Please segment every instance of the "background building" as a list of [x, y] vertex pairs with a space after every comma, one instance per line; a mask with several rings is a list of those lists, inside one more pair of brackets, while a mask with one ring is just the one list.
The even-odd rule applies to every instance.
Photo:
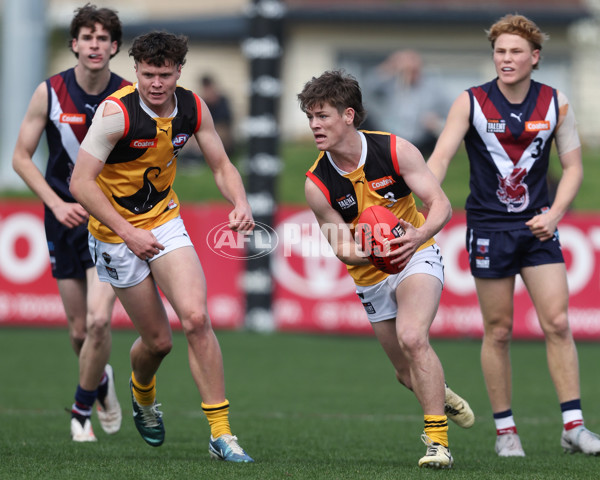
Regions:
[[[409, 47], [422, 53], [426, 73], [441, 78], [449, 96], [454, 97], [463, 89], [491, 78], [494, 74], [489, 45], [485, 38], [485, 29], [505, 13], [517, 12], [531, 17], [550, 37], [543, 51], [542, 68], [533, 75], [535, 79], [552, 84], [568, 95], [577, 113], [582, 140], [589, 146], [600, 146], [600, 119], [597, 114], [600, 109], [600, 87], [596, 79], [600, 76], [598, 13], [600, 4], [599, 0], [531, 0], [524, 2], [516, 0], [481, 1], [477, 0], [369, 0], [285, 0], [286, 13], [283, 19], [283, 54], [281, 61], [280, 135], [282, 140], [299, 140], [309, 134], [303, 114], [299, 111], [296, 96], [305, 81], [327, 69], [344, 68], [362, 80], [366, 72], [392, 51]], [[166, 3], [153, 0], [99, 1], [95, 4], [118, 9], [124, 24], [124, 47], [111, 64], [114, 71], [133, 80], [132, 60], [126, 55], [132, 38], [151, 29], [163, 29], [189, 36], [191, 47], [181, 80], [182, 85], [198, 90], [201, 74], [212, 73], [230, 99], [234, 116], [234, 135], [243, 140], [249, 108], [249, 64], [243, 53], [243, 43], [249, 33], [248, 9], [253, 4], [252, 0], [174, 0]], [[73, 55], [64, 45], [73, 10], [83, 3], [70, 0], [26, 0], [41, 6], [47, 30], [46, 57], [39, 59], [48, 74], [70, 67], [73, 63]], [[4, 163], [9, 161], [6, 152], [12, 152], [11, 137], [1, 138]], [[12, 116], [11, 125], [16, 118], [21, 118], [31, 92], [27, 92], [27, 98], [19, 99], [22, 111]], [[12, 76], [17, 67], [4, 61], [2, 70]], [[33, 89], [42, 78], [31, 80]], [[31, 22], [23, 18], [24, 29]], [[7, 48], [16, 49], [18, 40]], [[270, 1], [260, 2], [268, 9]]]

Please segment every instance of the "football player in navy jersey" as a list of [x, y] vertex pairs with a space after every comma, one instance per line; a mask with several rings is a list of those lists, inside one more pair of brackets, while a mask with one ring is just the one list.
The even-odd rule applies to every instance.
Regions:
[[[115, 392], [113, 372], [108, 362], [111, 349], [110, 325], [115, 296], [110, 286], [99, 281], [87, 244], [87, 212], [73, 197], [68, 189], [79, 146], [89, 127], [97, 105], [109, 94], [130, 83], [109, 70], [109, 60], [119, 52], [122, 35], [121, 23], [116, 11], [87, 4], [75, 11], [70, 27], [70, 47], [77, 59], [76, 66], [53, 76], [40, 84], [34, 92], [22, 123], [13, 156], [13, 167], [37, 196], [43, 201], [45, 209], [45, 227], [53, 276], [56, 280], [67, 318], [71, 344], [79, 359], [79, 381], [71, 414], [71, 437], [76, 442], [97, 441], [90, 420], [93, 406], [97, 399], [98, 418], [105, 433], [117, 433], [121, 424], [121, 409]], [[31, 159], [45, 130], [48, 144], [49, 156], [44, 176]]]
[[[456, 99], [448, 115], [446, 125], [428, 162], [429, 167], [441, 183], [463, 139], [470, 162], [470, 193], [466, 202], [467, 226], [466, 244], [484, 323], [481, 363], [497, 431], [495, 450], [502, 457], [525, 455], [518, 434], [511, 407], [511, 375], [510, 346], [513, 323], [513, 302], [516, 274], [521, 275], [535, 308], [546, 342], [548, 367], [558, 396], [564, 425], [560, 441], [564, 451], [600, 454], [600, 438], [585, 428], [581, 407], [577, 351], [568, 321], [568, 291], [566, 269], [559, 241], [557, 226], [577, 194], [583, 175], [581, 149], [573, 109], [564, 93], [533, 80], [532, 72], [539, 67], [542, 45], [547, 37], [534, 22], [524, 16], [509, 14], [497, 21], [487, 33], [492, 48], [497, 77], [490, 82], [466, 90]], [[547, 183], [549, 156], [554, 137], [562, 171], [554, 199], [550, 204]]]
[[[467, 402], [447, 387], [441, 362], [429, 342], [429, 330], [437, 311], [444, 281], [442, 256], [433, 236], [450, 220], [451, 208], [448, 199], [427, 167], [419, 150], [406, 140], [386, 132], [371, 132], [358, 129], [365, 117], [360, 86], [355, 78], [341, 71], [329, 71], [308, 81], [297, 98], [307, 119], [320, 155], [306, 174], [305, 191], [306, 200], [337, 257], [345, 264], [356, 285], [356, 292], [363, 305], [376, 337], [395, 369], [397, 380], [413, 391], [423, 410], [424, 416], [423, 442], [427, 445], [426, 453], [417, 464], [426, 468], [450, 468], [454, 464], [449, 448], [448, 417], [465, 429], [474, 425], [474, 415]], [[405, 234], [389, 242], [399, 246], [392, 261], [404, 268], [398, 273], [390, 275], [376, 268], [357, 247], [354, 236], [361, 213], [373, 205], [387, 208], [398, 218]], [[428, 211], [427, 218], [416, 207], [414, 196], [422, 200]]]

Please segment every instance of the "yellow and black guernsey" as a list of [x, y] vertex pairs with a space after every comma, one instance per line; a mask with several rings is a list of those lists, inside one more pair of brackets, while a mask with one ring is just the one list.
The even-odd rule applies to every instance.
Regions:
[[[425, 221], [423, 214], [418, 211], [411, 191], [402, 177], [396, 153], [396, 145], [397, 137], [389, 133], [360, 131], [363, 138], [363, 149], [366, 145], [366, 155], [363, 151], [364, 160], [354, 172], [343, 173], [336, 169], [326, 152], [321, 152], [316, 161], [306, 174], [321, 190], [333, 208], [339, 212], [345, 222], [349, 224], [353, 235], [361, 212], [373, 205], [379, 205], [387, 208], [399, 218], [404, 219], [418, 229]], [[348, 271], [357, 285], [364, 286], [374, 285], [389, 275], [369, 264], [360, 266], [347, 265]], [[421, 250], [433, 244], [435, 239], [431, 238], [418, 249]]]
[[[178, 198], [172, 187], [176, 172], [177, 156], [190, 137], [201, 127], [201, 106], [199, 98], [191, 91], [178, 86], [175, 91], [176, 101], [176, 115], [168, 118], [152, 117], [140, 106], [140, 96], [134, 84], [117, 91], [107, 98], [120, 106], [125, 115], [125, 126], [123, 136], [117, 143], [107, 159], [104, 167], [96, 181], [115, 209], [134, 226], [148, 230], [155, 228], [178, 216], [180, 207]], [[119, 243], [124, 241], [94, 217], [90, 217], [89, 228], [90, 233], [99, 240], [110, 243]]]

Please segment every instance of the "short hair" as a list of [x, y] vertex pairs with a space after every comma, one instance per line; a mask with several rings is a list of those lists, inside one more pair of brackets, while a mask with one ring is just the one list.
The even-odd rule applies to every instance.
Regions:
[[314, 77], [306, 83], [302, 91], [297, 97], [299, 101], [301, 110], [304, 112], [316, 106], [321, 106], [328, 103], [335, 108], [340, 114], [347, 108], [352, 108], [355, 112], [354, 121], [354, 125], [357, 129], [366, 118], [366, 111], [363, 106], [361, 89], [358, 82], [352, 75], [348, 74], [343, 70], [325, 71], [318, 77]]
[[135, 38], [129, 51], [129, 55], [134, 58], [135, 63], [144, 62], [159, 67], [171, 63], [177, 66], [183, 66], [186, 61], [186, 55], [188, 51], [188, 38], [183, 35], [176, 35], [168, 32], [160, 31], [152, 31]]
[[[117, 49], [111, 58], [119, 52], [122, 42], [122, 25], [116, 11], [108, 8], [97, 8], [94, 4], [87, 3], [86, 5], [75, 10], [75, 14], [70, 25], [70, 37], [69, 46], [72, 51], [72, 40], [78, 38], [81, 28], [86, 27], [95, 30], [96, 24], [100, 24], [109, 32], [111, 41], [117, 41]], [[73, 52], [77, 58], [78, 54]]]
[[[541, 50], [545, 40], [549, 39], [549, 36], [541, 31], [541, 30], [533, 21], [522, 15], [516, 14], [507, 14], [492, 25], [490, 29], [486, 31], [488, 40], [491, 42], [492, 49], [495, 49], [495, 43], [498, 37], [503, 34], [511, 34], [520, 36], [529, 42], [533, 49]], [[533, 68], [538, 68], [539, 61]]]

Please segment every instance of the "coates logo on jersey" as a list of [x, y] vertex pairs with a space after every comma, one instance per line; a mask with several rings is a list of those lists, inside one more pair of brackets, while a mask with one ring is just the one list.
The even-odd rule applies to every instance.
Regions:
[[525, 130], [528, 132], [534, 132], [550, 130], [550, 122], [546, 120], [538, 120], [536, 121], [529, 121], [525, 122]]
[[387, 176], [369, 182], [369, 186], [372, 190], [376, 191], [380, 189], [388, 187], [395, 183], [395, 181], [391, 176]]
[[213, 252], [222, 257], [237, 260], [260, 258], [273, 252], [277, 246], [278, 242], [278, 238], [274, 229], [267, 225], [256, 221], [253, 231], [247, 233], [243, 233], [234, 231], [229, 228], [229, 222], [224, 222], [213, 227], [207, 235], [206, 240], [207, 245]]
[[131, 141], [129, 146], [132, 148], [146, 149], [149, 148], [156, 148], [157, 146], [157, 139], [135, 139]]
[[172, 143], [175, 148], [179, 148], [184, 146], [189, 138], [189, 136], [190, 135], [181, 133], [176, 136], [172, 141]]
[[85, 114], [73, 113], [62, 113], [60, 116], [60, 123], [65, 123], [75, 125], [84, 125], [86, 121], [86, 117]]

